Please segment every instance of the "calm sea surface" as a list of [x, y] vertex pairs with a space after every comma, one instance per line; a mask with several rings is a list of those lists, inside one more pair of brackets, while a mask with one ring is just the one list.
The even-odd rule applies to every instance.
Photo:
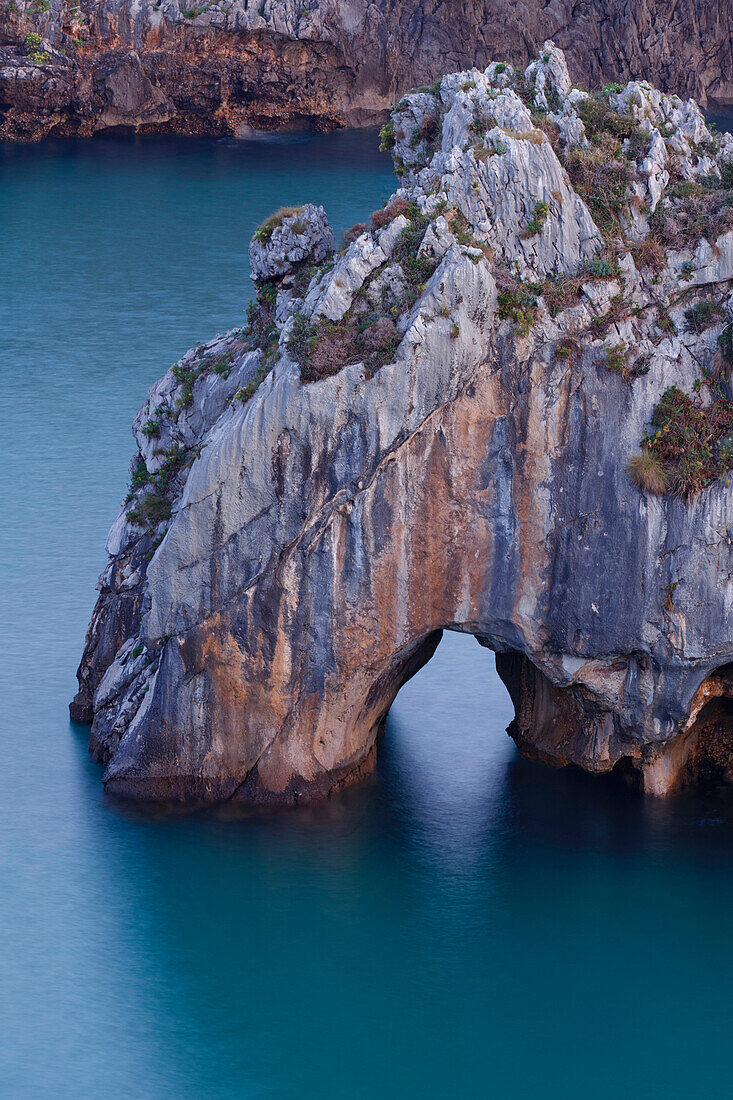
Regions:
[[109, 803], [86, 751], [87, 730], [69, 726], [67, 711], [107, 532], [123, 493], [132, 446], [129, 425], [150, 384], [192, 343], [243, 322], [249, 291], [247, 245], [254, 226], [281, 202], [323, 201], [338, 234], [380, 204], [393, 187], [390, 165], [377, 151], [374, 133], [238, 142], [114, 139], [0, 148], [0, 502], [0, 732], [0, 1096], [14, 1098], [451, 1098], [723, 1097], [730, 1095], [733, 963], [733, 806], [691, 799], [666, 805], [645, 804], [601, 781], [521, 763], [504, 732], [512, 711], [489, 654], [468, 637], [446, 635], [432, 663], [404, 689], [392, 710], [375, 780], [323, 806], [241, 820], [206, 815], [150, 817]]

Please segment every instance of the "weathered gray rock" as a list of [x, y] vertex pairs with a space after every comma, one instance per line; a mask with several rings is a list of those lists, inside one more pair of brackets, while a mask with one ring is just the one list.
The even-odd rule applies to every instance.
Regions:
[[290, 208], [275, 215], [258, 230], [248, 247], [252, 280], [268, 280], [291, 273], [306, 261], [314, 265], [323, 261], [334, 249], [335, 240], [323, 207], [309, 204], [302, 207]]
[[[130, 797], [285, 802], [326, 793], [368, 770], [387, 710], [402, 683], [430, 658], [442, 629], [462, 629], [493, 650], [517, 708], [511, 732], [524, 752], [551, 763], [630, 772], [649, 791], [660, 795], [703, 773], [725, 774], [733, 764], [733, 744], [719, 731], [733, 688], [733, 501], [726, 480], [713, 480], [688, 499], [638, 489], [627, 470], [662, 396], [675, 386], [701, 409], [721, 400], [700, 378], [718, 369], [718, 339], [733, 316], [730, 231], [681, 250], [632, 251], [623, 236], [629, 210], [602, 233], [555, 149], [496, 64], [454, 75], [396, 108], [394, 131], [399, 166], [408, 128], [400, 120], [425, 116], [431, 95], [442, 126], [407, 169], [382, 229], [364, 232], [305, 290], [268, 288], [256, 307], [262, 351], [235, 333], [190, 354], [155, 387], [137, 422], [131, 512], [117, 520], [83, 659], [75, 715], [93, 719], [91, 751], [106, 763], [107, 789]], [[645, 159], [675, 170], [687, 156], [685, 130], [705, 139], [694, 106], [669, 105], [644, 89], [647, 158], [609, 163], [633, 203], [649, 185]], [[568, 120], [578, 106], [553, 45], [547, 43], [533, 82]], [[171, 467], [170, 515], [143, 528], [135, 517]], [[679, 204], [662, 172], [655, 175], [659, 214], [675, 220]], [[639, 105], [635, 86], [615, 100], [622, 115]], [[720, 173], [729, 151], [711, 141], [709, 153]], [[152, 483], [135, 487], [143, 458]], [[579, 129], [577, 147], [594, 157]]]

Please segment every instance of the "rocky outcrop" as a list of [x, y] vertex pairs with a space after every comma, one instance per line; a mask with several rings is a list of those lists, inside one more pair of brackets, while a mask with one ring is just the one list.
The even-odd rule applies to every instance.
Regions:
[[431, 657], [443, 628], [468, 632], [492, 650], [515, 703], [513, 734], [522, 751], [552, 764], [622, 772], [658, 795], [702, 776], [724, 778], [732, 763], [726, 711], [733, 687], [733, 501], [727, 481], [733, 465], [733, 410], [728, 387], [733, 356], [733, 136], [713, 137], [696, 106], [637, 82], [589, 97], [572, 90], [562, 54], [550, 41], [524, 74], [502, 64], [456, 73], [398, 103], [382, 141], [392, 147], [402, 186], [367, 225], [354, 226], [341, 253], [316, 261], [329, 234], [321, 208], [281, 212], [254, 236], [258, 293], [246, 327], [191, 351], [153, 387], [133, 426], [137, 447], [128, 499], [110, 534], [108, 564], [87, 639], [72, 716], [92, 723], [91, 747], [112, 792], [138, 798], [279, 803], [324, 794], [368, 770], [388, 709], [401, 685]]
[[695, 96], [705, 105], [733, 104], [733, 13], [730, 0], [642, 0], [632, 7], [613, 0], [596, 0], [584, 8], [565, 0], [541, 7], [510, 0], [466, 6], [453, 1], [404, 7], [384, 3], [298, 2], [291, 0], [229, 0], [188, 8], [173, 0], [85, 0], [70, 6], [63, 0], [9, 0], [0, 9], [0, 138], [32, 140], [50, 133], [87, 135], [102, 129], [121, 126], [180, 133], [226, 134], [297, 125], [322, 129], [375, 122], [406, 89], [433, 81], [449, 67], [483, 66], [498, 55], [523, 68], [547, 38], [553, 37], [567, 52], [572, 79], [582, 87], [642, 76], [665, 88]]
[[266, 281], [289, 275], [293, 268], [306, 262], [319, 265], [334, 251], [335, 240], [323, 207], [307, 204], [300, 208], [283, 208], [270, 217], [257, 231], [250, 244], [249, 253], [251, 276], [254, 281]]

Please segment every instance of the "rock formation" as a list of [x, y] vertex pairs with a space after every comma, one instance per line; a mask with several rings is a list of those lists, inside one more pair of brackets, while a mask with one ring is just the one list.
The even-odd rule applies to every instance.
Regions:
[[374, 122], [406, 89], [435, 80], [449, 68], [482, 67], [498, 55], [523, 68], [546, 38], [554, 38], [568, 53], [572, 78], [583, 86], [640, 76], [709, 104], [733, 104], [733, 11], [730, 0], [639, 0], [633, 6], [613, 0], [597, 0], [585, 6], [562, 0], [546, 5], [528, 5], [520, 0], [485, 0], [469, 7], [454, 0], [413, 6], [333, 0], [208, 0], [195, 8], [182, 8], [178, 0], [84, 0], [71, 6], [64, 0], [8, 0], [0, 6], [0, 138], [33, 140], [51, 133], [84, 135], [119, 126], [170, 132], [224, 134], [295, 124], [323, 129]]
[[562, 53], [550, 41], [524, 73], [503, 62], [454, 74], [398, 103], [381, 139], [392, 148], [401, 188], [333, 254], [324, 212], [317, 206], [281, 211], [256, 232], [251, 253], [258, 292], [247, 325], [190, 352], [153, 387], [133, 426], [137, 446], [127, 501], [108, 538], [109, 561], [88, 633], [71, 717], [92, 722], [91, 752], [105, 764], [107, 789], [136, 798], [283, 803], [325, 793], [367, 771], [390, 704], [402, 684], [430, 658], [444, 628], [468, 632], [493, 651], [516, 708], [511, 732], [523, 752], [553, 764], [623, 772], [657, 795], [702, 777], [724, 778], [733, 763], [728, 710], [733, 686], [733, 406], [728, 385], [733, 356], [733, 138], [710, 133], [697, 106], [637, 81], [592, 95], [573, 90]]

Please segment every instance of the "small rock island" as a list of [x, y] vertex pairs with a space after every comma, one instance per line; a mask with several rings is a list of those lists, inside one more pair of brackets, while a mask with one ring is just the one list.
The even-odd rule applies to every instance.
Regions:
[[191, 350], [154, 385], [137, 417], [128, 496], [108, 538], [108, 560], [86, 641], [71, 718], [91, 724], [91, 753], [104, 764], [107, 790], [137, 799], [278, 804], [321, 796], [368, 773], [390, 705], [402, 684], [430, 659], [444, 629], [465, 631], [492, 650], [517, 712], [509, 731], [524, 754], [557, 766], [572, 764], [596, 773], [616, 771], [650, 794], [659, 795], [733, 771], [733, 409], [733, 136], [713, 133], [696, 104], [637, 81], [588, 93], [572, 86], [563, 54], [550, 40], [524, 72], [502, 62], [450, 75], [401, 99], [381, 135], [392, 152], [400, 187], [384, 206], [349, 231], [339, 252], [321, 206], [280, 210], [256, 231], [249, 252], [257, 293], [247, 325]]

